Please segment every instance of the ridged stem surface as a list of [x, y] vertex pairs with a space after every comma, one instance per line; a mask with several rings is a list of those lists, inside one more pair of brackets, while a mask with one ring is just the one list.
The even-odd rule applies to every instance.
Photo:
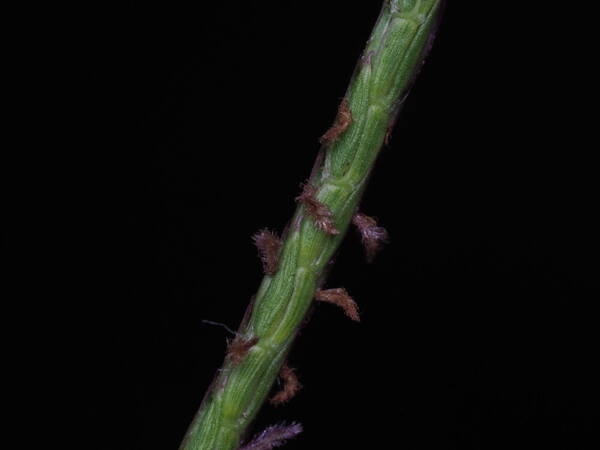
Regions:
[[329, 209], [337, 234], [327, 232], [317, 225], [306, 204], [301, 201], [284, 235], [277, 273], [264, 277], [257, 294], [238, 332], [238, 339], [254, 342], [240, 362], [227, 358], [206, 395], [179, 450], [233, 450], [238, 448], [247, 427], [255, 417], [269, 392], [285, 359], [299, 327], [325, 275], [326, 266], [339, 245], [357, 208], [371, 169], [428, 49], [443, 0], [385, 0], [381, 12], [362, 56], [359, 61], [345, 97], [351, 118], [333, 139], [323, 145], [308, 183], [313, 188], [314, 198]]

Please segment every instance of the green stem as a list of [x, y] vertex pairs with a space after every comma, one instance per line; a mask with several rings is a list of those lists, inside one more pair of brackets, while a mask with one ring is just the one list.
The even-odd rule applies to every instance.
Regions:
[[339, 245], [357, 208], [371, 169], [426, 53], [443, 0], [385, 0], [378, 20], [356, 69], [345, 98], [352, 117], [351, 123], [323, 147], [309, 181], [314, 188], [314, 198], [330, 209], [337, 234], [328, 233], [316, 225], [307, 205], [300, 204], [284, 237], [278, 272], [264, 277], [254, 302], [239, 330], [238, 338], [254, 343], [240, 362], [228, 357], [206, 396], [179, 450], [233, 450], [239, 447], [245, 431], [261, 407], [285, 359], [301, 323], [325, 274], [327, 264]]

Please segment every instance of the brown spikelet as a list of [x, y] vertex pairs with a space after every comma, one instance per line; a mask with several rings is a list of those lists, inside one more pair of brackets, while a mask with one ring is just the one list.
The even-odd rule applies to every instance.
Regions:
[[336, 228], [333, 221], [333, 215], [328, 207], [316, 199], [316, 189], [311, 185], [307, 183], [304, 184], [302, 193], [295, 200], [302, 203], [308, 213], [314, 220], [316, 227], [328, 234], [336, 235], [340, 233]]
[[239, 450], [270, 450], [274, 448], [282, 446], [286, 441], [293, 438], [302, 432], [303, 430], [302, 426], [297, 423], [292, 423], [289, 425], [281, 424], [269, 426], [264, 430], [253, 438], [252, 441], [240, 448]]
[[372, 262], [375, 256], [381, 248], [383, 244], [389, 242], [389, 236], [385, 228], [377, 226], [377, 221], [374, 219], [361, 213], [357, 213], [353, 216], [352, 221], [361, 235], [361, 239], [365, 252], [366, 258], [369, 263]]
[[240, 364], [246, 356], [250, 350], [258, 341], [258, 337], [253, 337], [248, 339], [238, 336], [228, 345], [227, 353], [230, 360], [233, 366], [236, 366]]
[[258, 249], [263, 266], [263, 270], [266, 275], [274, 275], [277, 271], [279, 263], [279, 255], [282, 244], [281, 239], [272, 232], [267, 229], [262, 229], [253, 236], [253, 240]]
[[270, 400], [270, 403], [274, 405], [280, 405], [286, 403], [293, 398], [302, 387], [299, 381], [294, 369], [290, 367], [285, 363], [280, 370], [279, 375], [283, 382], [283, 386], [281, 390], [274, 395]]
[[358, 312], [358, 308], [355, 302], [344, 288], [336, 288], [334, 289], [330, 289], [324, 290], [318, 289], [315, 294], [315, 298], [316, 300], [334, 304], [342, 308], [347, 316], [354, 321], [360, 322], [360, 317]]
[[329, 145], [335, 141], [349, 126], [352, 122], [352, 114], [348, 102], [346, 98], [344, 98], [339, 105], [337, 115], [333, 125], [327, 131], [320, 139], [320, 143], [325, 145]]

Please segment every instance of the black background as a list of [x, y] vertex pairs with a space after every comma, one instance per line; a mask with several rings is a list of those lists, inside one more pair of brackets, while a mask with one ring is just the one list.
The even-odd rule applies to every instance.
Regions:
[[[589, 147], [573, 131], [566, 67], [573, 62], [559, 17], [526, 5], [501, 8], [498, 2], [449, 2], [434, 48], [402, 112], [390, 146], [382, 152], [361, 208], [387, 228], [392, 240], [373, 265], [366, 265], [355, 232], [350, 231], [326, 286], [347, 288], [361, 306], [362, 324], [355, 324], [330, 305], [317, 305], [291, 353], [290, 364], [298, 370], [304, 388], [288, 406], [263, 408], [252, 432], [281, 421], [300, 421], [306, 431], [285, 448], [382, 448], [423, 449], [588, 448], [594, 387], [592, 292], [597, 245]], [[380, 8], [380, 1], [230, 1], [215, 4], [126, 2], [80, 13], [81, 48], [73, 57], [84, 64], [72, 76], [80, 96], [77, 122], [81, 151], [75, 159], [74, 221], [65, 226], [74, 255], [71, 274], [79, 300], [70, 310], [77, 319], [72, 341], [77, 369], [71, 375], [83, 405], [73, 414], [84, 417], [89, 450], [176, 449], [224, 354], [228, 331], [203, 323], [204, 319], [236, 328], [262, 276], [250, 236], [261, 227], [282, 230], [294, 209], [300, 183], [307, 178], [319, 145], [318, 137], [328, 128]]]

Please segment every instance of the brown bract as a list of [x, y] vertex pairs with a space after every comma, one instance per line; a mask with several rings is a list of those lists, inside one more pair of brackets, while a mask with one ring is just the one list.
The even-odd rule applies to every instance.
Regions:
[[336, 235], [340, 233], [336, 228], [333, 221], [333, 215], [328, 207], [316, 199], [316, 189], [309, 183], [304, 184], [302, 193], [296, 198], [296, 201], [301, 202], [304, 206], [307, 212], [314, 220], [316, 227], [329, 234]]
[[266, 275], [274, 275], [277, 271], [279, 263], [279, 254], [282, 244], [281, 239], [272, 232], [267, 229], [263, 229], [256, 233], [253, 237], [254, 242], [258, 249], [263, 266], [263, 270]]
[[333, 125], [327, 131], [320, 139], [320, 143], [325, 145], [329, 145], [335, 141], [350, 125], [352, 122], [352, 114], [348, 102], [345, 97], [340, 104], [338, 110], [336, 118]]
[[357, 322], [360, 322], [360, 317], [358, 312], [358, 308], [356, 303], [344, 288], [335, 288], [324, 290], [318, 289], [315, 294], [315, 299], [318, 301], [328, 302], [336, 305], [343, 309], [344, 313], [351, 319]]
[[377, 226], [377, 221], [371, 217], [365, 215], [361, 213], [357, 213], [353, 216], [352, 221], [361, 235], [361, 239], [365, 252], [367, 261], [372, 262], [375, 256], [381, 248], [383, 244], [389, 242], [389, 236], [385, 228]]
[[259, 341], [258, 337], [253, 337], [248, 339], [238, 336], [228, 345], [227, 353], [230, 360], [233, 366], [236, 366], [240, 364], [246, 356], [251, 348]]
[[299, 381], [294, 369], [290, 367], [285, 363], [280, 370], [279, 375], [283, 382], [283, 386], [281, 390], [270, 399], [270, 403], [274, 405], [280, 405], [286, 403], [293, 398], [302, 387]]

